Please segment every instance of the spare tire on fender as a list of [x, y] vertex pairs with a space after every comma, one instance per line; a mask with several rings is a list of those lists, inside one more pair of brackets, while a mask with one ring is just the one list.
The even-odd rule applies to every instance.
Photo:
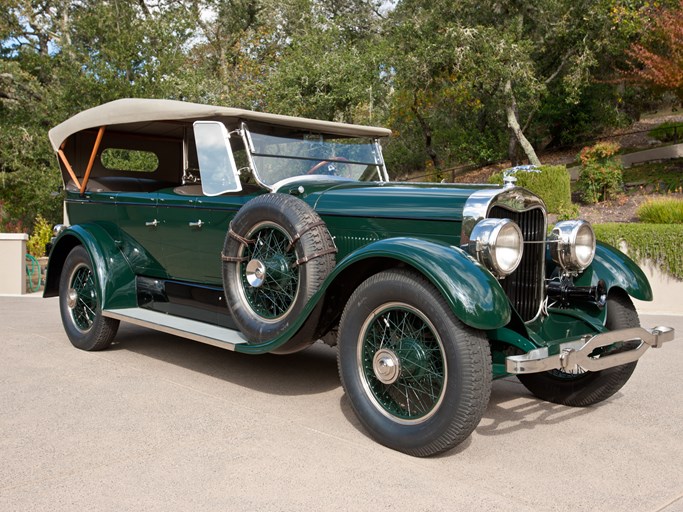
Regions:
[[[234, 217], [225, 239], [222, 257], [222, 278], [227, 304], [235, 322], [248, 341], [252, 343], [260, 343], [274, 339], [288, 328], [299, 316], [310, 299], [318, 290], [335, 265], [337, 249], [331, 236], [320, 216], [304, 201], [291, 195], [272, 193], [258, 196], [245, 204]], [[315, 340], [298, 340], [289, 352], [303, 348]], [[320, 307], [312, 313], [320, 315]]]

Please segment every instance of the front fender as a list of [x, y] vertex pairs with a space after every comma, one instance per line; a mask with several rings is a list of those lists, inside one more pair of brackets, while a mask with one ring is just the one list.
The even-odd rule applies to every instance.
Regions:
[[649, 301], [653, 299], [652, 289], [646, 276], [636, 263], [623, 253], [610, 245], [602, 242], [596, 242], [596, 253], [592, 264], [574, 281], [577, 286], [588, 286], [595, 285], [600, 279], [605, 282], [607, 290], [619, 287], [638, 300]]
[[69, 252], [77, 245], [82, 245], [88, 253], [93, 264], [97, 288], [100, 294], [102, 309], [110, 309], [132, 307], [137, 305], [135, 286], [135, 274], [120, 249], [107, 231], [99, 225], [86, 223], [72, 226], [64, 230], [56, 240], [51, 252], [48, 264], [44, 297], [56, 296], [59, 292], [59, 282], [64, 262]]
[[508, 298], [496, 279], [480, 265], [471, 259], [462, 249], [444, 244], [411, 238], [390, 238], [371, 243], [349, 255], [337, 265], [323, 285], [324, 289], [346, 270], [365, 260], [373, 258], [388, 258], [400, 261], [420, 272], [436, 287], [446, 300], [454, 314], [465, 324], [478, 329], [495, 329], [505, 325], [510, 321], [511, 310]]

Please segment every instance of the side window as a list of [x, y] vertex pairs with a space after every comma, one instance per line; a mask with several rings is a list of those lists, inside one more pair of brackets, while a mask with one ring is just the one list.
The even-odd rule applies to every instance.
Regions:
[[196, 121], [193, 126], [203, 193], [208, 196], [214, 196], [229, 192], [238, 192], [242, 189], [230, 142], [230, 136], [224, 124], [212, 121]]
[[159, 158], [154, 152], [141, 150], [123, 149], [110, 147], [102, 151], [100, 158], [102, 166], [108, 170], [115, 171], [128, 171], [146, 173], [150, 173], [156, 171], [159, 165]]

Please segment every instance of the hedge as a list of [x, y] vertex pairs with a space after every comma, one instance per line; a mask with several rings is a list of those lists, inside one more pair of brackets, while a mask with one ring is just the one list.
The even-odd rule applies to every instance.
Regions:
[[597, 239], [618, 248], [623, 241], [626, 245], [629, 257], [642, 264], [646, 260], [653, 262], [662, 272], [679, 280], [683, 280], [683, 224], [608, 223], [593, 225]]
[[[545, 165], [539, 167], [540, 172], [531, 172], [519, 171], [514, 175], [517, 179], [516, 185], [526, 188], [543, 199], [549, 212], [560, 214], [570, 214], [575, 213], [575, 207], [571, 201], [570, 177], [564, 165]], [[488, 181], [491, 183], [503, 184], [503, 172], [492, 174]]]

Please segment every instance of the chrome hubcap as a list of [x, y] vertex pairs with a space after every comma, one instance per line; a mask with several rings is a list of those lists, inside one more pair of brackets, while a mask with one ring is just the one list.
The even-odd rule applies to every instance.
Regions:
[[78, 292], [73, 288], [69, 288], [66, 299], [68, 308], [70, 309], [74, 309], [77, 303], [78, 299]]
[[380, 349], [375, 353], [373, 360], [373, 369], [376, 377], [382, 384], [393, 384], [398, 379], [401, 370], [400, 365], [400, 361], [397, 355], [392, 350], [386, 349]]
[[257, 259], [253, 259], [247, 263], [246, 270], [246, 278], [248, 283], [253, 287], [260, 287], [264, 283], [266, 275], [266, 268], [263, 262]]

